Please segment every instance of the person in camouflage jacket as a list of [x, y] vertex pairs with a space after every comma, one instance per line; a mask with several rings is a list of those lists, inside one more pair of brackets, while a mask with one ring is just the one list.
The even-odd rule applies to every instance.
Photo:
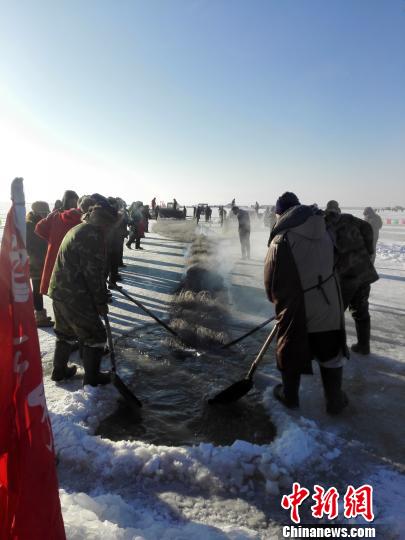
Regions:
[[83, 384], [90, 384], [94, 386], [110, 382], [110, 373], [100, 373], [100, 365], [106, 339], [106, 333], [99, 316], [108, 314], [107, 291], [105, 280], [106, 262], [106, 249], [105, 234], [117, 220], [117, 213], [106, 201], [91, 208], [84, 222], [71, 229], [66, 235], [60, 247], [49, 285], [48, 295], [52, 298], [55, 318], [55, 333], [57, 337], [52, 380], [59, 381], [74, 376], [77, 366], [67, 366], [72, 344], [78, 339], [81, 347], [85, 375]]
[[335, 265], [340, 281], [344, 309], [349, 308], [355, 323], [358, 342], [351, 347], [353, 351], [362, 354], [370, 354], [370, 320], [368, 300], [372, 283], [378, 280], [378, 275], [374, 267], [372, 260], [375, 248], [372, 227], [365, 221], [350, 214], [342, 213], [336, 201], [329, 201], [325, 211], [325, 220], [335, 246]]

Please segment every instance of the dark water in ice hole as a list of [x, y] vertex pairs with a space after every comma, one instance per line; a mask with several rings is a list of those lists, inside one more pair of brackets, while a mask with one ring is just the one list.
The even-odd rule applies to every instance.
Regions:
[[177, 446], [198, 444], [202, 442], [208, 442], [218, 445], [231, 445], [236, 439], [245, 440], [257, 444], [265, 444], [271, 442], [275, 436], [275, 428], [261, 402], [262, 394], [253, 388], [248, 395], [233, 404], [225, 405], [208, 405], [207, 399], [244, 376], [253, 358], [251, 354], [247, 355], [242, 348], [225, 351], [220, 354], [208, 352], [199, 357], [183, 351], [176, 351], [167, 346], [165, 337], [157, 327], [138, 332], [136, 337], [122, 339], [116, 347], [118, 366], [118, 372], [130, 388], [143, 403], [139, 420], [123, 405], [99, 425], [97, 434], [112, 440], [140, 440], [159, 445]]

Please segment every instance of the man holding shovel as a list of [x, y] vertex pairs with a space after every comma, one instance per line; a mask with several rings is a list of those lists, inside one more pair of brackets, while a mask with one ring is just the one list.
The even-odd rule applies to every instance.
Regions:
[[108, 313], [107, 290], [105, 281], [106, 261], [106, 247], [105, 236], [117, 219], [117, 211], [101, 196], [95, 205], [89, 209], [84, 222], [69, 231], [62, 242], [51, 278], [48, 294], [52, 298], [55, 318], [55, 332], [57, 339], [53, 364], [52, 380], [59, 381], [72, 377], [76, 372], [76, 366], [67, 367], [72, 343], [78, 340], [82, 345], [82, 355], [85, 374], [83, 384], [89, 384], [93, 386], [110, 383], [110, 373], [100, 373], [100, 365], [106, 341], [106, 332], [100, 318]]
[[319, 363], [326, 401], [326, 409], [329, 414], [339, 414], [348, 403], [347, 397], [341, 389], [344, 357], [348, 356], [339, 283], [334, 271], [334, 250], [332, 240], [327, 232], [323, 215], [316, 207], [301, 205], [294, 193], [286, 192], [277, 201], [276, 214], [280, 217], [271, 232], [269, 248], [265, 262], [264, 278], [267, 295], [275, 307], [278, 328], [276, 352], [277, 364], [282, 376], [282, 383], [274, 387], [274, 396], [288, 408], [299, 408], [300, 374], [312, 373], [311, 360], [316, 359]]

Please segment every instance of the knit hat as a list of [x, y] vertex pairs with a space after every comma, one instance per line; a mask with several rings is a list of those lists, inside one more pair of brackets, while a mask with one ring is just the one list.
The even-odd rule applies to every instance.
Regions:
[[325, 211], [327, 213], [335, 213], [340, 214], [341, 212], [338, 202], [334, 200], [330, 200], [327, 204]]
[[35, 201], [31, 206], [32, 211], [36, 214], [43, 214], [47, 215], [50, 213], [50, 209], [48, 203], [43, 201]]
[[277, 200], [275, 210], [276, 214], [281, 215], [292, 207], [300, 204], [298, 197], [292, 192], [286, 192], [280, 196]]

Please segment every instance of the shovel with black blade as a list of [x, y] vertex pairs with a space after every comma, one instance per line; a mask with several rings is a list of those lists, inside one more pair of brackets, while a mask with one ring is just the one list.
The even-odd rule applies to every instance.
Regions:
[[111, 372], [111, 381], [114, 385], [125, 401], [130, 407], [133, 411], [138, 412], [140, 407], [142, 407], [142, 403], [130, 390], [124, 383], [118, 375], [116, 371], [116, 366], [114, 346], [112, 336], [109, 320], [107, 315], [104, 315], [103, 317], [106, 329], [111, 362], [112, 367]]
[[253, 386], [253, 375], [257, 367], [271, 343], [277, 331], [277, 324], [276, 322], [270, 333], [255, 359], [250, 367], [250, 368], [244, 379], [236, 382], [213, 397], [208, 400], [208, 403], [213, 404], [226, 404], [234, 402], [238, 400], [249, 392]]

